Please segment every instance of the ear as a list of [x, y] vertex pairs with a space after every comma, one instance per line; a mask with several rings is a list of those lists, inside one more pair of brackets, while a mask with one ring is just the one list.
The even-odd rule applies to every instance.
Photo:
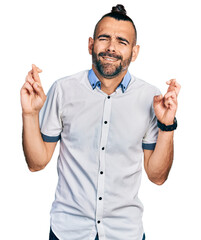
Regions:
[[92, 55], [92, 51], [94, 43], [94, 40], [90, 37], [89, 36], [88, 45], [88, 50], [90, 55]]
[[139, 45], [135, 45], [134, 47], [133, 45], [133, 52], [132, 50], [133, 55], [132, 53], [132, 57], [131, 61], [134, 62], [136, 59], [139, 53], [140, 47]]

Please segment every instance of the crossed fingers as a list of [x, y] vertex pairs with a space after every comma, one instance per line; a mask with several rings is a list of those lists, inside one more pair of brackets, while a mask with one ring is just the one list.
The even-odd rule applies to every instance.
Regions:
[[40, 86], [41, 86], [41, 82], [40, 80], [39, 73], [40, 73], [43, 71], [37, 67], [33, 64], [32, 65], [32, 70], [28, 72], [28, 75], [26, 76], [26, 80], [32, 87], [35, 82]]
[[179, 83], [177, 83], [176, 79], [172, 79], [168, 81], [167, 80], [166, 84], [169, 85], [167, 92], [174, 91], [175, 91], [177, 97], [179, 93], [181, 87]]
[[167, 92], [164, 96], [164, 105], [168, 108], [175, 108], [176, 110], [177, 106], [177, 97], [179, 93], [181, 86], [176, 81], [176, 79], [172, 79], [166, 82], [169, 86]]

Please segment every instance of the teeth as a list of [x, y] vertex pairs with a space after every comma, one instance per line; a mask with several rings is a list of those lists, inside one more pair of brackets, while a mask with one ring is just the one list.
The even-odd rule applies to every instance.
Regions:
[[105, 57], [106, 60], [111, 61], [116, 61], [116, 59], [106, 58]]

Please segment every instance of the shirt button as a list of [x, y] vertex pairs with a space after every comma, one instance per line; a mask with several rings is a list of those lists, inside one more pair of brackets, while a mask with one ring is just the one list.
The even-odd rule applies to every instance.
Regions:
[[103, 171], [101, 171], [100, 174], [103, 174]]
[[105, 124], [107, 124], [107, 121], [104, 121]]
[[102, 147], [102, 151], [103, 150], [106, 148]]
[[100, 220], [98, 220], [97, 222], [99, 225], [100, 221]]
[[99, 197], [99, 200], [102, 200], [102, 197]]
[[109, 99], [110, 99], [110, 96], [106, 97]]

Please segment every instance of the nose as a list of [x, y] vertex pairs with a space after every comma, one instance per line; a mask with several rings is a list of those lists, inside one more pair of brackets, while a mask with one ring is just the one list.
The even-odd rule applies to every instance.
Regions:
[[108, 43], [106, 51], [109, 52], [115, 52], [116, 51], [115, 42], [112, 40], [111, 39]]

